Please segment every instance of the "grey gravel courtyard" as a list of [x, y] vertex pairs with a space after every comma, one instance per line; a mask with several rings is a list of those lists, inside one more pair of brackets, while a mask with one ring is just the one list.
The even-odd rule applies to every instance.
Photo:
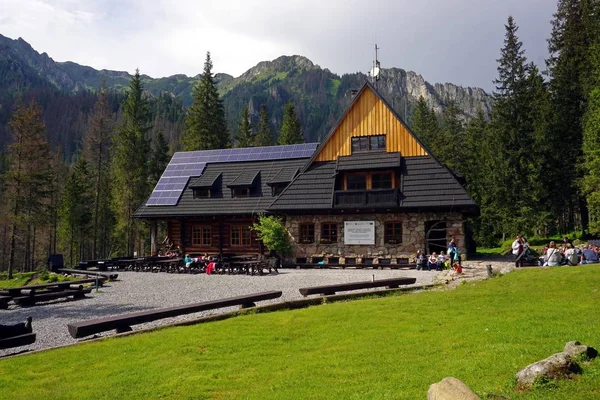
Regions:
[[[84, 320], [146, 310], [182, 305], [278, 289], [284, 293], [280, 299], [260, 302], [260, 304], [304, 298], [297, 289], [306, 287], [369, 280], [408, 276], [417, 278], [416, 285], [431, 284], [438, 273], [434, 271], [351, 269], [328, 269], [324, 270], [310, 269], [281, 269], [279, 274], [259, 276], [233, 275], [177, 274], [138, 272], [119, 272], [119, 279], [101, 288], [99, 293], [92, 291], [86, 299], [71, 301], [59, 300], [24, 308], [12, 305], [8, 310], [0, 310], [0, 323], [11, 323], [22, 322], [30, 315], [33, 319], [33, 329], [37, 336], [37, 341], [33, 344], [19, 348], [0, 350], [0, 356], [15, 353], [25, 349], [35, 350], [75, 343], [84, 339], [73, 339], [68, 332], [66, 324]], [[198, 318], [197, 317], [230, 311], [236, 308], [233, 307], [201, 312], [134, 326], [134, 330]], [[115, 331], [105, 333], [111, 335]]]

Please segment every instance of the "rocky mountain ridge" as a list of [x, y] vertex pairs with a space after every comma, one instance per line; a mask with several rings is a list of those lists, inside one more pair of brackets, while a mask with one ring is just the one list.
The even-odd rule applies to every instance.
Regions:
[[[234, 133], [243, 105], [249, 104], [254, 118], [258, 118], [258, 111], [261, 104], [266, 103], [275, 129], [281, 120], [283, 105], [290, 100], [295, 103], [308, 140], [317, 140], [326, 134], [351, 100], [350, 90], [360, 88], [369, 77], [361, 73], [338, 75], [315, 64], [306, 57], [295, 55], [280, 57], [274, 60], [261, 62], [237, 77], [221, 73], [214, 75], [223, 98], [230, 129]], [[18, 87], [25, 88], [44, 82], [51, 85], [61, 92], [74, 94], [83, 91], [96, 91], [104, 83], [107, 87], [119, 91], [128, 86], [131, 74], [124, 71], [98, 70], [72, 62], [56, 62], [46, 53], [39, 53], [21, 37], [15, 40], [0, 35], [0, 77], [3, 69], [11, 72], [11, 79], [17, 80], [22, 76]], [[491, 107], [491, 96], [479, 88], [463, 87], [447, 83], [430, 84], [420, 74], [398, 68], [384, 68], [381, 72], [381, 78], [377, 85], [379, 92], [408, 123], [416, 102], [421, 95], [437, 113], [441, 113], [450, 101], [455, 101], [467, 119], [475, 115], [479, 109], [489, 114]], [[200, 74], [190, 78], [182, 73], [167, 77], [158, 78], [142, 75], [146, 90], [155, 96], [165, 92], [178, 97], [185, 106], [191, 104], [193, 88], [200, 78]]]

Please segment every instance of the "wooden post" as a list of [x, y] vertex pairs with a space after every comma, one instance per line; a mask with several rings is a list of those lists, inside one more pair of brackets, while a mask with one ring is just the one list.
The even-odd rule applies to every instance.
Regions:
[[151, 242], [151, 246], [150, 253], [151, 251], [151, 256], [153, 256], [157, 255], [157, 221], [158, 220], [154, 219], [151, 222], [150, 230]]
[[185, 221], [182, 217], [179, 221], [180, 223], [180, 242], [181, 256], [184, 256], [185, 254]]

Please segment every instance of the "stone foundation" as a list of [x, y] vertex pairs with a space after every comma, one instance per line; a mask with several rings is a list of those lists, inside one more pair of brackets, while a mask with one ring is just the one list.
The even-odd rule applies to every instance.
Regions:
[[[364, 258], [373, 258], [375, 263], [380, 262], [384, 259], [413, 258], [416, 253], [417, 249], [426, 249], [425, 228], [426, 221], [446, 221], [446, 241], [448, 243], [453, 236], [461, 254], [466, 254], [465, 243], [465, 234], [462, 214], [458, 213], [383, 213], [379, 214], [341, 215], [309, 215], [299, 216], [287, 215], [286, 220], [286, 227], [290, 234], [294, 251], [290, 258], [294, 261], [298, 258], [309, 258], [313, 256], [324, 257], [326, 262], [328, 257], [339, 257], [339, 264], [345, 264], [345, 258], [356, 258], [356, 263], [361, 263]], [[375, 221], [375, 245], [344, 245], [344, 221]], [[402, 222], [402, 244], [384, 244], [384, 224], [391, 221]], [[321, 229], [321, 223], [337, 223], [338, 229], [338, 242], [329, 244], [320, 243]], [[299, 237], [299, 227], [300, 223], [315, 223], [315, 243], [307, 244], [298, 243]]]

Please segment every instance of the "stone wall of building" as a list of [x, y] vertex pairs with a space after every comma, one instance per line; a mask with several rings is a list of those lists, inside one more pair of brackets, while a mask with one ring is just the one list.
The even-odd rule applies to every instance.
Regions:
[[[291, 236], [294, 250], [291, 259], [317, 256], [328, 257], [341, 257], [340, 263], [344, 263], [344, 258], [351, 257], [359, 259], [364, 258], [380, 258], [412, 258], [416, 253], [417, 249], [426, 249], [425, 238], [425, 226], [427, 221], [446, 221], [446, 243], [454, 237], [461, 253], [465, 255], [465, 234], [462, 214], [458, 213], [381, 213], [379, 214], [342, 215], [307, 215], [299, 216], [287, 215], [286, 220], [286, 226]], [[375, 221], [375, 245], [344, 245], [344, 221]], [[402, 223], [402, 244], [384, 244], [384, 224], [391, 221], [397, 221]], [[321, 223], [337, 223], [338, 229], [338, 242], [329, 244], [320, 243], [321, 229]], [[315, 243], [307, 244], [299, 243], [299, 226], [303, 223], [315, 223]]]

